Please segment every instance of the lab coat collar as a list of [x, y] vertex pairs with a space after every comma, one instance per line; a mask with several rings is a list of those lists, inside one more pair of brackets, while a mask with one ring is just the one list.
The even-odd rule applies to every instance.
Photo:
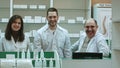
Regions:
[[[45, 31], [49, 29], [49, 27], [48, 23], [42, 28], [40, 29], [44, 31]], [[57, 25], [56, 29], [63, 30], [65, 30], [57, 24]]]
[[11, 36], [11, 39], [14, 44], [15, 44], [15, 42], [13, 36]]
[[95, 36], [94, 37], [97, 35], [98, 35], [99, 31], [97, 29]]
[[15, 43], [13, 36], [11, 36], [11, 40], [14, 46], [16, 47], [17, 43], [18, 42]]
[[92, 37], [89, 43], [88, 44], [87, 50], [86, 51], [90, 50], [88, 49], [92, 47], [94, 46], [90, 46], [94, 44], [92, 43], [96, 44], [94, 42], [96, 41], [96, 37], [99, 33], [99, 32], [98, 30], [93, 38]]

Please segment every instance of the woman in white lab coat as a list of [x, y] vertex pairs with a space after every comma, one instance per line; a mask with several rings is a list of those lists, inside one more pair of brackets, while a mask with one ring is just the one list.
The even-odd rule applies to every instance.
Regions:
[[5, 36], [1, 39], [0, 44], [0, 51], [9, 51], [7, 52], [15, 51], [19, 51], [17, 50], [21, 51], [23, 50], [26, 51], [27, 49], [31, 49], [29, 45], [30, 42], [28, 37], [24, 35], [23, 30], [24, 29], [22, 17], [19, 15], [14, 15], [10, 18], [5, 31]]
[[109, 53], [110, 51], [106, 41], [103, 35], [97, 31], [98, 27], [97, 22], [93, 19], [88, 19], [86, 22], [84, 28], [85, 26], [85, 31], [86, 33], [81, 34], [80, 39], [75, 43], [71, 46], [71, 50], [73, 51], [82, 52], [92, 52], [103, 53], [103, 56], [109, 56]]

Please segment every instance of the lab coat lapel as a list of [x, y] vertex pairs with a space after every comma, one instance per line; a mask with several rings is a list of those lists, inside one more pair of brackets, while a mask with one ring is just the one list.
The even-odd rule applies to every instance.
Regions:
[[80, 43], [79, 46], [79, 48], [78, 50], [79, 52], [85, 40], [86, 36], [81, 36], [82, 39], [81, 39], [79, 43]]
[[17, 41], [16, 44], [14, 40], [12, 36], [11, 38], [12, 42], [15, 47], [17, 47]]
[[96, 45], [95, 40], [96, 42], [96, 37], [98, 34], [98, 30], [95, 35], [90, 41], [89, 43], [86, 51], [92, 51], [93, 47]]

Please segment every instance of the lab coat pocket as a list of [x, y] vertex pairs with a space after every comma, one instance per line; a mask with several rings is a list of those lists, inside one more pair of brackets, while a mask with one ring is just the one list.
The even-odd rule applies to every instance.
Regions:
[[49, 42], [47, 39], [43, 39], [42, 42], [41, 48], [43, 49], [47, 49], [50, 43]]
[[61, 38], [59, 38], [58, 41], [58, 45], [60, 48], [64, 48], [65, 40]]

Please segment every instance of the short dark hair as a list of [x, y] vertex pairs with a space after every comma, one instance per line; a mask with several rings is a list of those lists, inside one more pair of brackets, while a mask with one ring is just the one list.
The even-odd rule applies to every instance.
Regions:
[[97, 22], [97, 20], [93, 19], [96, 25], [98, 25]]
[[58, 10], [56, 8], [52, 7], [47, 10], [47, 15], [48, 17], [48, 12], [56, 12], [58, 17]]
[[24, 40], [24, 35], [23, 30], [24, 28], [23, 24], [23, 20], [21, 16], [19, 15], [14, 15], [10, 18], [5, 31], [5, 37], [7, 40], [11, 40], [11, 36], [13, 36], [12, 33], [13, 31], [11, 27], [12, 23], [15, 23], [13, 22], [17, 19], [20, 19], [21, 21], [21, 27], [19, 31], [18, 32], [18, 36], [17, 34], [18, 40], [19, 42], [20, 40], [20, 42]]

